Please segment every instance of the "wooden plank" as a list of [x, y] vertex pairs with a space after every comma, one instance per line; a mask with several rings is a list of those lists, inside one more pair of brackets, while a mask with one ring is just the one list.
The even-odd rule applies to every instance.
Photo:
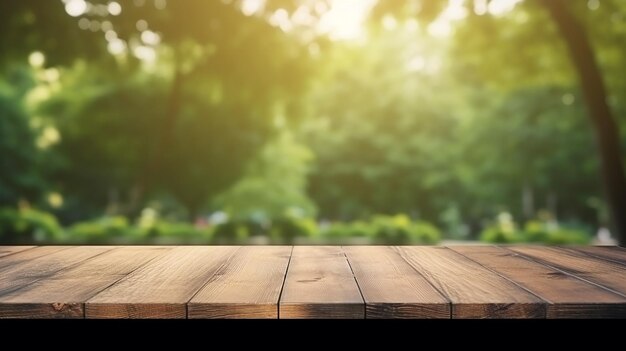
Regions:
[[345, 247], [344, 249], [366, 304], [366, 319], [413, 318], [442, 318], [449, 319], [451, 314], [449, 301], [438, 292], [422, 275], [417, 272], [403, 259], [389, 247]]
[[4, 318], [84, 318], [84, 302], [96, 294], [169, 249], [154, 247], [125, 247], [115, 249], [87, 260], [71, 268], [58, 273], [0, 297], [0, 315]]
[[70, 248], [69, 246], [56, 246], [52, 247], [39, 247], [28, 250], [23, 251], [6, 256], [0, 259], [0, 272], [7, 267], [13, 267], [36, 259], [62, 250], [66, 250]]
[[[51, 276], [59, 271], [69, 268], [92, 257], [96, 256], [112, 249], [114, 247], [76, 247], [67, 249], [54, 247], [41, 247], [6, 257], [3, 261], [10, 260], [13, 264], [0, 268], [0, 297], [7, 295], [27, 285]], [[40, 251], [36, 254], [44, 254], [36, 258], [33, 251]]]
[[0, 258], [14, 254], [23, 251], [36, 247], [34, 246], [0, 246]]
[[527, 246], [528, 247], [510, 247], [509, 249], [521, 254], [541, 263], [545, 264], [567, 273], [610, 289], [626, 297], [626, 266], [616, 263], [589, 256], [583, 253], [554, 248]]
[[102, 319], [107, 318], [126, 318], [130, 319], [141, 318], [173, 318], [184, 319], [187, 315], [187, 304], [197, 291], [224, 265], [238, 248], [234, 247], [177, 247], [160, 257], [127, 276], [109, 288], [87, 301], [85, 305], [85, 312], [86, 318]]
[[427, 279], [452, 302], [452, 318], [544, 318], [546, 302], [509, 281], [471, 260], [447, 248], [437, 247], [400, 247], [398, 249], [402, 257]]
[[549, 302], [547, 306], [547, 318], [626, 318], [626, 297], [618, 295], [600, 287], [585, 282], [579, 279], [525, 258], [511, 251], [495, 247], [465, 247], [461, 246], [450, 248], [456, 251], [520, 285]]
[[223, 266], [193, 298], [188, 305], [188, 317], [195, 319], [201, 318], [214, 319], [218, 318], [239, 319], [278, 319], [278, 303], [291, 253], [292, 247], [242, 247], [225, 266]]
[[364, 302], [345, 255], [340, 247], [300, 247], [294, 247], [279, 305], [279, 317], [283, 319], [320, 318], [360, 319], [364, 318]]
[[620, 247], [612, 246], [595, 246], [591, 247], [580, 247], [566, 248], [569, 250], [573, 250], [584, 253], [593, 257], [601, 258], [607, 260], [621, 264], [626, 265], [626, 249]]

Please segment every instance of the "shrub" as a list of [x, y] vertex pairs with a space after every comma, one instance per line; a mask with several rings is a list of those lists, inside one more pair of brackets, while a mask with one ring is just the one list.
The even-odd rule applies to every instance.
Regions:
[[106, 217], [94, 220], [77, 223], [71, 226], [67, 231], [67, 241], [73, 243], [100, 244], [107, 244], [113, 242], [117, 243], [122, 242], [127, 242], [132, 231], [126, 218], [117, 216], [119, 217]]
[[559, 225], [555, 220], [534, 220], [526, 222], [522, 230], [518, 230], [517, 226], [510, 215], [506, 214], [501, 214], [496, 222], [484, 230], [481, 235], [481, 240], [490, 243], [540, 243], [552, 245], [583, 244], [588, 244], [592, 238], [586, 230]]
[[297, 237], [311, 237], [317, 234], [318, 230], [316, 222], [312, 219], [304, 218], [285, 217], [272, 221], [270, 232], [270, 237], [273, 242], [281, 244], [292, 244]]
[[495, 223], [484, 229], [480, 236], [481, 241], [492, 243], [514, 243], [521, 240], [521, 236], [517, 229], [517, 226], [510, 214], [506, 213], [501, 213], [498, 217]]
[[441, 238], [441, 234], [439, 230], [431, 224], [421, 221], [412, 221], [407, 215], [398, 215], [394, 216], [375, 216], [371, 222], [373, 239], [376, 243], [383, 244], [397, 245], [416, 244], [436, 244]]
[[436, 227], [429, 223], [422, 221], [414, 221], [405, 215], [387, 216], [379, 215], [373, 217], [368, 221], [340, 222], [333, 223], [322, 229], [321, 233], [322, 237], [334, 241], [350, 238], [368, 238], [373, 242], [377, 244], [406, 245], [404, 244], [435, 244], [441, 240], [441, 233]]
[[244, 242], [249, 238], [255, 236], [265, 236], [270, 238], [274, 243], [281, 244], [291, 244], [299, 237], [311, 237], [317, 234], [318, 231], [316, 222], [312, 219], [306, 218], [297, 218], [290, 215], [275, 219], [261, 222], [250, 219], [248, 220], [233, 220], [219, 225], [215, 228], [214, 235], [214, 242], [223, 244]]
[[141, 231], [142, 241], [152, 241], [163, 244], [165, 243], [174, 244], [207, 244], [211, 242], [213, 231], [209, 228], [198, 228], [193, 225], [188, 223], [172, 222], [159, 221], [146, 228]]
[[62, 230], [56, 218], [51, 214], [30, 208], [22, 208], [18, 210], [10, 208], [0, 209], [0, 241], [5, 244], [9, 244], [13, 245], [18, 244], [51, 243], [59, 239], [62, 235]]
[[372, 237], [373, 232], [372, 227], [368, 222], [362, 221], [357, 221], [349, 223], [341, 222], [336, 222], [331, 224], [325, 228], [321, 232], [322, 236], [331, 239], [343, 239], [347, 238], [368, 237]]
[[543, 243], [553, 245], [582, 244], [588, 244], [592, 237], [584, 230], [576, 228], [570, 228], [558, 224], [555, 222], [530, 221], [526, 223], [524, 232], [522, 233], [523, 241], [531, 243]]
[[215, 227], [213, 235], [213, 242], [219, 244], [229, 244], [245, 242], [249, 237], [257, 235], [265, 235], [265, 230], [262, 224], [251, 220], [233, 220], [223, 223]]

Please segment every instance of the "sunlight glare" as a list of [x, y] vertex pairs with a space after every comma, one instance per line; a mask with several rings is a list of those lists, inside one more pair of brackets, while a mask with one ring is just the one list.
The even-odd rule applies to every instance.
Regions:
[[127, 48], [126, 44], [123, 40], [119, 39], [117, 37], [109, 41], [107, 48], [110, 54], [114, 55], [120, 55], [125, 53]]
[[289, 13], [284, 9], [280, 8], [273, 13], [269, 20], [270, 24], [279, 27], [282, 31], [287, 32], [292, 29], [292, 25], [291, 21], [289, 17]]
[[243, 13], [247, 16], [251, 16], [263, 9], [265, 5], [265, 0], [243, 0], [242, 5], [242, 9]]
[[375, 0], [333, 0], [329, 11], [322, 15], [321, 19], [318, 25], [318, 31], [329, 35], [332, 40], [353, 40], [361, 38], [365, 33], [364, 24], [369, 11], [375, 3]]
[[36, 68], [40, 68], [44, 66], [45, 62], [45, 56], [42, 52], [36, 51], [32, 53], [28, 56], [28, 61], [31, 66], [32, 67]]
[[82, 15], [87, 12], [88, 8], [88, 4], [83, 0], [69, 0], [65, 2], [65, 9], [68, 15], [72, 16], [73, 17], [77, 17]]
[[496, 16], [501, 16], [507, 13], [512, 11], [522, 0], [493, 0], [489, 2], [487, 7], [490, 14]]
[[121, 14], [122, 10], [122, 9], [121, 5], [117, 2], [110, 2], [107, 6], [108, 13], [112, 15], [113, 16], [117, 16]]

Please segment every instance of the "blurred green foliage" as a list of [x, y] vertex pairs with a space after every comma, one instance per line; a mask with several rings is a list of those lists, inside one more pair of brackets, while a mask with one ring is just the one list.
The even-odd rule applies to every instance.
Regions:
[[440, 230], [428, 222], [422, 221], [413, 221], [406, 215], [401, 215], [389, 216], [380, 215], [372, 217], [369, 221], [357, 221], [345, 223], [340, 222], [331, 224], [327, 227], [321, 230], [321, 235], [331, 240], [334, 239], [340, 241], [350, 238], [362, 238], [369, 239], [370, 243], [397, 245], [420, 244], [436, 244], [441, 240], [442, 236]]
[[[119, 216], [97, 218], [92, 220], [76, 223], [65, 229], [60, 226], [53, 215], [28, 208], [19, 210], [5, 209], [0, 210], [0, 241], [12, 244], [21, 244], [32, 243], [41, 244], [59, 242], [70, 244], [214, 244], [222, 245], [243, 244], [290, 244], [301, 243], [316, 244], [357, 243], [405, 245], [410, 244], [436, 244], [442, 239], [441, 232], [433, 225], [424, 221], [414, 221], [405, 215], [385, 216], [381, 215], [372, 217], [369, 221], [358, 221], [346, 223], [339, 222], [320, 227], [313, 218], [301, 218], [293, 216], [285, 216], [265, 222], [259, 222], [252, 219], [245, 220], [235, 219], [226, 221], [216, 226], [194, 225], [182, 222], [173, 222], [155, 218], [143, 218], [132, 224], [127, 218]], [[351, 242], [354, 237], [363, 239]]]
[[[305, 22], [300, 1], [271, 1], [249, 14], [244, 1], [185, 0], [167, 2], [120, 0], [121, 14], [96, 13], [110, 1], [90, 0], [91, 10], [72, 18], [65, 7], [83, 0], [47, 1], [24, 0], [0, 3], [0, 219], [0, 243], [58, 242], [75, 243], [239, 243], [360, 242], [388, 244], [432, 244], [444, 239], [480, 239], [490, 242], [586, 243], [594, 230], [608, 225], [607, 206], [601, 191], [599, 159], [579, 84], [561, 37], [546, 13], [532, 0], [523, 1], [501, 14], [479, 14], [465, 1], [466, 16], [445, 22], [447, 1], [377, 1], [362, 37], [334, 41], [313, 26], [330, 7], [314, 6]], [[626, 142], [626, 80], [622, 70], [626, 57], [626, 5], [618, 0], [604, 0], [594, 9], [586, 1], [570, 2], [571, 9], [586, 26], [608, 86], [610, 107], [618, 118], [624, 151]], [[524, 226], [489, 219], [508, 212]], [[543, 210], [555, 214], [550, 221], [535, 219]], [[430, 25], [434, 22], [450, 31], [443, 35]], [[563, 225], [576, 222], [589, 230]]]
[[523, 227], [519, 227], [510, 214], [506, 213], [501, 213], [496, 221], [484, 229], [480, 237], [481, 241], [492, 243], [540, 243], [552, 245], [581, 244], [589, 244], [591, 240], [591, 236], [588, 230], [577, 226], [569, 226], [560, 224], [553, 220], [542, 219], [537, 219], [526, 222]]
[[56, 218], [51, 214], [29, 208], [22, 208], [18, 210], [9, 208], [0, 208], [0, 239], [2, 243], [13, 245], [40, 243], [53, 243], [59, 241], [63, 241], [63, 231]]

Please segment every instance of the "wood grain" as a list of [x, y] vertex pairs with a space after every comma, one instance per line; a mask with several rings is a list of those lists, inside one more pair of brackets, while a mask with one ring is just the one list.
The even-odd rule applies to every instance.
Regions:
[[361, 291], [366, 305], [366, 319], [393, 318], [442, 318], [449, 319], [451, 314], [449, 301], [444, 297], [420, 274], [416, 271], [403, 259], [389, 247], [345, 247], [344, 249]]
[[55, 246], [53, 247], [39, 247], [28, 250], [23, 251], [8, 255], [0, 259], [0, 272], [6, 267], [11, 267], [18, 266], [36, 259], [62, 250], [66, 250], [72, 248], [68, 246]]
[[[13, 261], [12, 265], [6, 265], [0, 269], [0, 298], [26, 286], [42, 279], [48, 278], [59, 271], [70, 268], [79, 263], [93, 257], [103, 253], [112, 249], [114, 247], [76, 247], [67, 249], [59, 247], [41, 247], [5, 257], [2, 261]], [[33, 250], [42, 255], [35, 258]]]
[[544, 318], [546, 302], [524, 290], [506, 279], [496, 274], [477, 263], [447, 248], [435, 247], [401, 247], [397, 249], [403, 258], [409, 263], [452, 302], [452, 318]]
[[517, 247], [460, 247], [446, 248], [424, 247], [86, 247], [0, 247], [0, 297], [0, 318], [337, 318], [529, 318], [626, 317], [626, 250], [619, 248], [576, 247], [556, 248], [521, 246]]
[[626, 267], [620, 264], [589, 256], [583, 253], [555, 248], [551, 248], [528, 246], [526, 247], [510, 247], [509, 249], [521, 254], [541, 263], [545, 264], [567, 273], [610, 289], [626, 297]]
[[495, 247], [465, 247], [461, 246], [450, 248], [507, 278], [519, 285], [531, 291], [548, 302], [547, 309], [547, 318], [626, 318], [626, 298], [594, 285], [585, 282], [579, 279], [525, 258], [511, 251]]
[[278, 303], [291, 253], [292, 247], [242, 247], [209, 281], [195, 296], [188, 305], [188, 318], [198, 318], [261, 319], [278, 319]]
[[569, 250], [573, 250], [584, 253], [593, 257], [601, 258], [607, 260], [621, 264], [626, 265], [626, 249], [619, 247], [614, 246], [606, 247], [594, 246], [592, 247], [582, 247], [566, 248]]
[[23, 251], [36, 247], [34, 246], [0, 246], [0, 258], [14, 254]]
[[0, 314], [5, 318], [84, 318], [84, 302], [96, 294], [169, 249], [156, 247], [125, 247], [114, 249], [103, 254], [84, 261], [70, 269], [64, 270], [47, 278], [40, 280], [0, 297]]
[[234, 247], [177, 247], [127, 276], [109, 288], [87, 301], [85, 305], [85, 314], [87, 318], [187, 318], [186, 305], [194, 295], [229, 259], [238, 248]]
[[345, 255], [340, 247], [307, 247], [300, 246], [294, 247], [285, 282], [279, 308], [280, 319], [319, 318], [364, 319], [364, 302]]

